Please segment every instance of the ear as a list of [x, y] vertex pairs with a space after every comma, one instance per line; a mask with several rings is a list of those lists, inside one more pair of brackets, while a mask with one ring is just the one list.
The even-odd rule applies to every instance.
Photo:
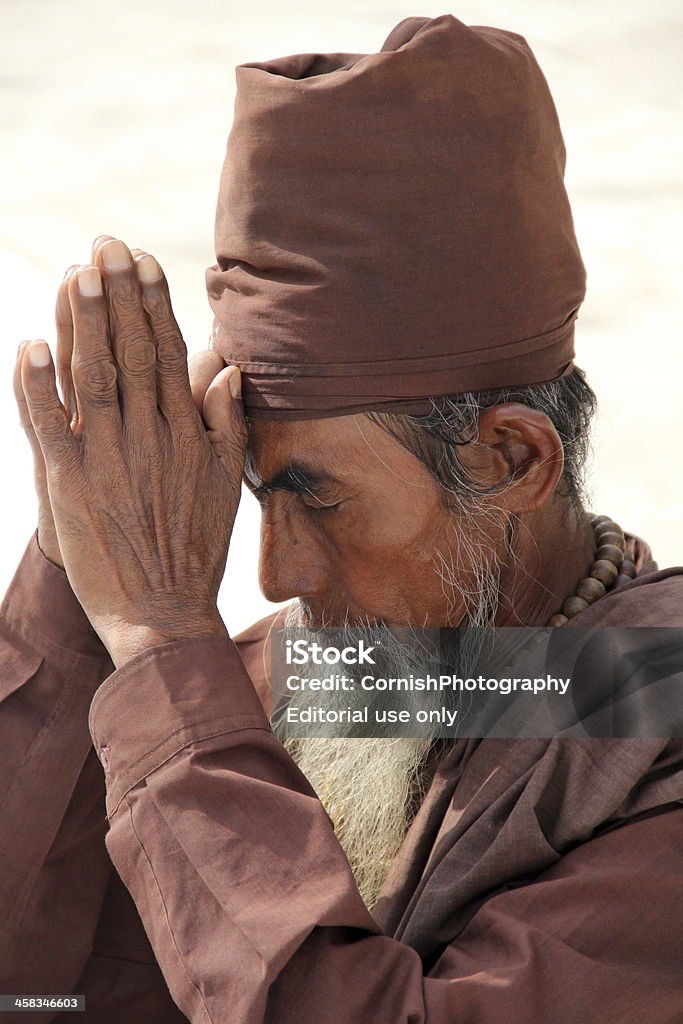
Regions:
[[478, 444], [471, 447], [472, 469], [483, 483], [490, 485], [501, 482], [507, 478], [512, 481], [501, 495], [501, 502], [507, 510], [518, 514], [532, 512], [542, 508], [554, 493], [562, 476], [564, 461], [562, 443], [554, 426], [546, 415], [519, 403], [505, 403], [486, 409], [480, 414]]

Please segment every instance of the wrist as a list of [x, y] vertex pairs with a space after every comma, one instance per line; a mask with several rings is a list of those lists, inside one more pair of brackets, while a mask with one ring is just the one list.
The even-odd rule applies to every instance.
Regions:
[[189, 622], [181, 628], [159, 629], [143, 625], [121, 624], [100, 633], [101, 638], [108, 650], [116, 670], [135, 657], [153, 648], [176, 641], [192, 639], [203, 636], [229, 637], [227, 630], [217, 610], [215, 616], [195, 622]]
[[37, 541], [39, 549], [46, 559], [58, 568], [64, 571], [64, 565], [61, 557], [61, 553], [55, 530], [52, 527], [44, 525], [39, 519], [39, 524], [37, 530]]

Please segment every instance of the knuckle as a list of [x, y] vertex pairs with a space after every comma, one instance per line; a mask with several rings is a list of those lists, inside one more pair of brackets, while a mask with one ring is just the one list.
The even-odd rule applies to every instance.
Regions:
[[64, 437], [66, 425], [65, 419], [62, 409], [53, 405], [46, 404], [38, 407], [34, 423], [34, 427], [37, 433], [44, 439], [55, 440]]
[[74, 365], [72, 371], [74, 383], [79, 394], [93, 401], [99, 400], [109, 402], [114, 400], [117, 395], [117, 373], [115, 365], [111, 360], [104, 358], [98, 358], [85, 361], [77, 361]]
[[145, 376], [154, 368], [156, 361], [156, 351], [154, 343], [146, 339], [141, 338], [129, 343], [122, 347], [119, 357], [119, 362], [123, 369], [131, 376]]

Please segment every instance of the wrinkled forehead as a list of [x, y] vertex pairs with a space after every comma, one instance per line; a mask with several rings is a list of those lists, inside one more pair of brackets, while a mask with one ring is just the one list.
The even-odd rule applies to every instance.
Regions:
[[353, 483], [370, 477], [376, 480], [409, 478], [426, 472], [425, 468], [394, 438], [378, 425], [362, 414], [337, 417], [288, 421], [260, 418], [252, 419], [249, 425], [249, 438], [245, 474], [254, 487], [267, 484], [293, 465], [313, 476], [325, 480]]

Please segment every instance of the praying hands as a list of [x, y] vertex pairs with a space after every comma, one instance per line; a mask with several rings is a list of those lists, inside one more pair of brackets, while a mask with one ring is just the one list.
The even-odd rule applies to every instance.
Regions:
[[59, 401], [52, 355], [45, 341], [23, 342], [17, 354], [14, 384], [21, 420], [33, 449], [39, 505], [39, 541], [47, 557], [65, 569], [74, 592], [117, 667], [153, 645], [195, 636], [227, 634], [215, 605], [239, 499], [247, 432], [240, 397], [240, 370], [225, 365], [218, 353], [201, 352], [190, 384], [186, 347], [172, 312], [167, 283], [157, 260], [137, 248], [131, 252], [121, 241], [102, 235], [93, 246], [92, 265], [69, 267], [58, 293], [56, 363], [64, 401]]

